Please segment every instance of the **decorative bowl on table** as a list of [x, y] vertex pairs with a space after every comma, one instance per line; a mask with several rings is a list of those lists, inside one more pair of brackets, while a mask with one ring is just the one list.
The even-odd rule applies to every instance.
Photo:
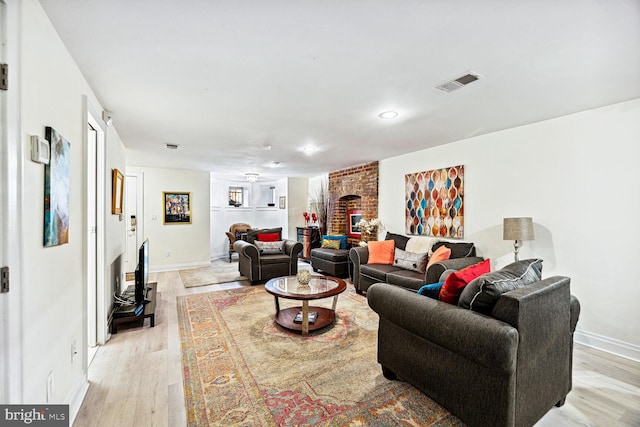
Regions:
[[302, 286], [308, 286], [311, 278], [311, 274], [308, 270], [303, 270], [297, 273], [297, 280], [299, 285]]

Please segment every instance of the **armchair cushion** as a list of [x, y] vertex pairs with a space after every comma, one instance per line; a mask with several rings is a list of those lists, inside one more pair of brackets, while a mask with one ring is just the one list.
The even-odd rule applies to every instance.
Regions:
[[340, 242], [339, 249], [347, 249], [347, 236], [345, 235], [323, 235], [322, 238], [323, 242], [325, 239], [330, 240], [339, 240]]
[[525, 286], [541, 280], [542, 264], [542, 259], [527, 259], [510, 264], [500, 270], [485, 274], [475, 279], [467, 285], [460, 295], [459, 306], [483, 313], [490, 314], [499, 298], [505, 293]]
[[340, 249], [341, 245], [341, 240], [332, 240], [325, 238], [323, 238], [321, 247], [323, 248], [334, 249]]
[[280, 254], [284, 253], [284, 241], [262, 241], [258, 240], [254, 242], [258, 248], [261, 255], [266, 254]]
[[421, 273], [425, 273], [428, 259], [428, 253], [416, 253], [408, 252], [398, 248], [395, 248], [393, 265]]
[[277, 233], [279, 237], [275, 240], [282, 240], [282, 226], [277, 228], [265, 229], [252, 229], [247, 231], [247, 236], [246, 241], [250, 243], [254, 243], [258, 238], [258, 234], [266, 234]]
[[273, 242], [280, 241], [281, 237], [279, 233], [258, 233], [257, 236], [257, 241], [264, 242]]

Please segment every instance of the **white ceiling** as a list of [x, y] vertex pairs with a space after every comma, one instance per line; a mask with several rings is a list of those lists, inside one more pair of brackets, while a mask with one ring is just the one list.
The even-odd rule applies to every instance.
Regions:
[[[247, 172], [259, 172], [262, 177], [311, 176], [500, 130], [640, 97], [640, 0], [446, 0], [390, 1], [218, 0], [40, 0], [48, 16], [103, 106], [113, 114], [113, 123], [126, 147], [129, 164], [209, 170], [224, 176], [241, 176]], [[433, 89], [435, 85], [469, 71], [476, 71], [485, 78], [450, 94]], [[400, 114], [395, 120], [382, 120], [376, 115], [391, 108]], [[316, 154], [308, 157], [300, 150], [309, 144], [318, 148]], [[180, 144], [178, 151], [164, 149], [165, 143]], [[266, 166], [273, 161], [282, 162], [277, 169]]]

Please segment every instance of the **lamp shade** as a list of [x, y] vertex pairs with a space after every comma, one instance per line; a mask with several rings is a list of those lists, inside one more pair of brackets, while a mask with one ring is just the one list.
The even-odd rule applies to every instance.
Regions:
[[519, 240], [517, 241], [531, 240], [535, 240], [533, 222], [531, 217], [520, 217], [518, 218], [504, 218], [503, 223], [503, 240]]

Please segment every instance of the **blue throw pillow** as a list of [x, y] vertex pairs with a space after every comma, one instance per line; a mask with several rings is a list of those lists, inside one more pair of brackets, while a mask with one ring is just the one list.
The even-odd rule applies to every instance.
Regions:
[[425, 285], [420, 288], [417, 293], [420, 295], [422, 295], [438, 300], [438, 298], [440, 290], [444, 284], [444, 280], [443, 282], [441, 282], [430, 284]]
[[340, 249], [347, 249], [347, 236], [345, 235], [323, 235], [321, 240], [340, 240]]

